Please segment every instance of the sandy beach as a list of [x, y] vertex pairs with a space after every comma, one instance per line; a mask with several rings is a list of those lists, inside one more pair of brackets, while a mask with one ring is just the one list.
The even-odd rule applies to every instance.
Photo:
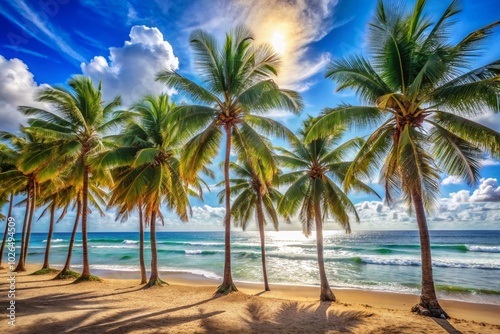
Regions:
[[[417, 300], [418, 296], [358, 290], [336, 289], [335, 293], [338, 299], [336, 303], [319, 303], [319, 287], [271, 285], [272, 292], [264, 292], [260, 284], [246, 283], [237, 284], [239, 291], [225, 296], [213, 296], [217, 282], [190, 275], [178, 273], [161, 276], [170, 284], [145, 290], [136, 279], [126, 279], [106, 278], [101, 282], [74, 284], [70, 281], [53, 281], [51, 275], [32, 276], [28, 274], [38, 269], [40, 265], [30, 265], [27, 272], [18, 274], [16, 284], [16, 327], [9, 326], [7, 316], [8, 296], [8, 284], [2, 283], [1, 288], [2, 320], [0, 324], [0, 332], [5, 333], [500, 333], [500, 305], [477, 304], [443, 300], [442, 305], [452, 318], [448, 320], [427, 318], [412, 314], [409, 309]], [[0, 279], [5, 282], [8, 276], [6, 271], [2, 270]]]

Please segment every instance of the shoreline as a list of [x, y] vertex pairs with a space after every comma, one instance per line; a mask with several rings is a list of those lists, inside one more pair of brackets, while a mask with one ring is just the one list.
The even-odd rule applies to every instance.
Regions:
[[[162, 279], [169, 281], [174, 281], [178, 284], [198, 284], [198, 286], [208, 286], [212, 285], [217, 286], [222, 282], [222, 278], [218, 279], [195, 273], [180, 270], [176, 271], [160, 270], [159, 272]], [[438, 299], [451, 302], [459, 302], [482, 305], [500, 306], [500, 296], [495, 295], [494, 297], [484, 294], [479, 296], [475, 295], [472, 300], [467, 300], [468, 296], [458, 292], [454, 295], [446, 292], [440, 292], [438, 289]], [[92, 274], [102, 278], [111, 279], [140, 280], [140, 271], [101, 269], [95, 269], [91, 268]], [[358, 287], [348, 287], [336, 286], [330, 282], [330, 285], [335, 295], [337, 291], [355, 291], [371, 293], [384, 293], [408, 296], [412, 296], [418, 299], [419, 291], [414, 292], [390, 291]], [[283, 287], [293, 287], [309, 289], [319, 289], [319, 285], [287, 283], [275, 283], [269, 282], [270, 286]], [[257, 282], [234, 280], [236, 286], [263, 286], [263, 283]], [[53, 269], [60, 269], [63, 267], [55, 265]], [[75, 266], [77, 272], [82, 268]], [[147, 275], [149, 278], [149, 270], [147, 270]]]
[[[410, 311], [411, 307], [418, 302], [418, 295], [357, 289], [339, 288], [332, 288], [338, 300], [334, 305], [356, 306], [368, 309], [382, 309], [402, 312], [407, 315], [415, 316]], [[263, 284], [248, 282], [235, 282], [239, 292], [246, 295], [268, 300], [282, 300], [307, 303], [319, 303], [319, 286], [275, 284], [270, 283], [271, 291], [263, 291]], [[440, 304], [453, 319], [475, 323], [483, 323], [498, 326], [500, 334], [500, 305], [496, 305], [461, 301], [440, 299]], [[169, 283], [168, 288], [175, 288], [186, 289], [193, 288], [205, 290], [213, 294], [221, 280], [212, 279], [199, 275], [183, 272], [169, 272], [168, 275], [159, 275]], [[92, 273], [102, 278], [106, 284], [132, 286], [136, 288], [140, 288], [137, 272], [120, 272], [100, 270], [93, 270]], [[78, 288], [81, 284], [71, 286], [71, 281], [54, 281], [50, 279], [56, 275], [44, 275], [36, 276], [28, 275], [40, 268], [42, 264], [28, 264], [27, 272], [18, 274], [23, 280], [29, 277], [34, 284], [41, 285], [49, 283], [55, 285], [59, 284], [68, 286], [68, 289]], [[6, 276], [7, 272], [3, 269], [2, 276]], [[100, 283], [89, 283], [98, 287]], [[32, 281], [31, 278], [38, 278]]]

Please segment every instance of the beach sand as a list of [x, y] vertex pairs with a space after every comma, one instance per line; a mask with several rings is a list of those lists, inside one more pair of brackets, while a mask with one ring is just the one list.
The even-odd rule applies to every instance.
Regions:
[[0, 333], [291, 333], [500, 333], [500, 305], [475, 304], [455, 301], [442, 300], [441, 304], [452, 318], [448, 320], [428, 318], [412, 314], [409, 310], [419, 296], [348, 289], [334, 289], [338, 302], [333, 303], [319, 302], [319, 287], [271, 285], [272, 292], [264, 292], [260, 284], [238, 283], [239, 291], [225, 296], [213, 295], [218, 282], [179, 273], [161, 275], [170, 285], [145, 289], [140, 285], [138, 279], [106, 278], [101, 282], [74, 284], [70, 281], [55, 281], [50, 279], [55, 275], [32, 276], [28, 274], [40, 268], [40, 265], [28, 265], [28, 272], [17, 274], [16, 291], [16, 327], [9, 326], [7, 317], [8, 297], [7, 271], [1, 270], [0, 301], [2, 318], [0, 322]]

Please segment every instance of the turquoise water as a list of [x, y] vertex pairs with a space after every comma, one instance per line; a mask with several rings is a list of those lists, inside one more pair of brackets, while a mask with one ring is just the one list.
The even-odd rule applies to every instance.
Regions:
[[[356, 288], [418, 294], [420, 278], [420, 253], [418, 231], [358, 231], [348, 235], [339, 231], [326, 231], [324, 240], [327, 275], [333, 288]], [[500, 304], [500, 231], [431, 231], [431, 236], [435, 283], [440, 297], [445, 298], [496, 304]], [[159, 267], [162, 272], [162, 277], [168, 280], [168, 272], [187, 272], [219, 280], [223, 272], [224, 240], [222, 232], [158, 232], [158, 245]], [[269, 283], [319, 285], [314, 238], [306, 238], [299, 232], [266, 232], [266, 245]], [[128, 272], [138, 272], [138, 234], [130, 232], [112, 233], [89, 233], [89, 245], [91, 269]], [[233, 278], [237, 281], [262, 282], [259, 236], [257, 232], [232, 232], [232, 256]], [[51, 266], [62, 266], [65, 260], [70, 233], [55, 233], [51, 250]], [[42, 264], [46, 241], [46, 234], [34, 233], [31, 238], [28, 262]], [[78, 270], [81, 266], [81, 236], [78, 234], [74, 252], [72, 269]], [[146, 257], [149, 265], [150, 246], [146, 241]]]

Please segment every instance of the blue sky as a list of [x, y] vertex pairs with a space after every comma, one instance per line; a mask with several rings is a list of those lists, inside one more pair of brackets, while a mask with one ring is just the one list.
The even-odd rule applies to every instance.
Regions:
[[[125, 104], [130, 104], [145, 93], [169, 92], [178, 103], [185, 97], [153, 81], [155, 73], [168, 67], [195, 79], [188, 39], [191, 30], [202, 28], [220, 37], [237, 24], [245, 24], [253, 30], [257, 42], [270, 42], [282, 49], [283, 65], [278, 80], [279, 84], [301, 91], [306, 105], [304, 113], [299, 117], [277, 111], [272, 116], [295, 130], [307, 114], [316, 115], [325, 107], [332, 107], [342, 102], [358, 104], [356, 96], [350, 92], [335, 93], [334, 82], [324, 79], [325, 67], [331, 60], [349, 53], [364, 53], [366, 25], [375, 8], [376, 0], [351, 1], [347, 0], [310, 0], [282, 1], [276, 0], [154, 1], [46, 0], [34, 1], [13, 0], [0, 3], [0, 130], [15, 131], [24, 118], [15, 110], [18, 105], [34, 105], [33, 94], [42, 85], [64, 84], [72, 74], [90, 75], [96, 82], [102, 78], [105, 98], [121, 95]], [[436, 214], [430, 216], [430, 228], [449, 229], [500, 228], [500, 162], [485, 156], [481, 184], [470, 187], [452, 176], [443, 175], [442, 190], [442, 205]], [[402, 206], [386, 207], [375, 198], [360, 194], [350, 194], [361, 213], [364, 222], [353, 229], [416, 229], [414, 220]], [[500, 19], [500, 0], [462, 0], [463, 12], [459, 15], [451, 41], [458, 41], [472, 31]], [[215, 188], [206, 195], [204, 203], [193, 201], [195, 212], [191, 223], [183, 226], [171, 216], [165, 229], [221, 229], [223, 212], [214, 195], [220, 190]], [[134, 219], [122, 225], [113, 222], [113, 211], [106, 218], [93, 218], [90, 230], [135, 229]], [[500, 29], [496, 29], [494, 36], [485, 47], [484, 57], [478, 59], [475, 65], [480, 66], [500, 57]], [[435, 18], [447, 7], [449, 1], [428, 0], [427, 13]], [[487, 113], [477, 120], [500, 131], [500, 116]], [[69, 216], [59, 229], [68, 231], [71, 224]], [[42, 219], [36, 229], [44, 232], [46, 223]], [[374, 178], [372, 187], [380, 189]], [[218, 180], [208, 182], [215, 185], [220, 179], [220, 171]], [[23, 215], [20, 207], [16, 214]], [[299, 228], [294, 225], [285, 229]]]

